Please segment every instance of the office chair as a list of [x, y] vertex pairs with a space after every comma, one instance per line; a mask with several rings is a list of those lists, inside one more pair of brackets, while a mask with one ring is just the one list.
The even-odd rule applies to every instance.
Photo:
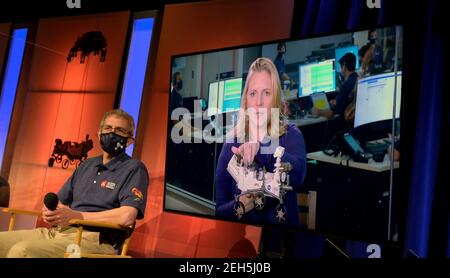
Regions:
[[317, 191], [310, 191], [306, 192], [297, 193], [297, 198], [298, 206], [300, 211], [299, 216], [301, 225], [306, 226], [308, 230], [315, 230], [316, 222], [316, 211], [317, 195]]
[[[134, 232], [135, 223], [129, 227], [123, 227], [117, 224], [97, 221], [93, 221], [77, 219], [73, 219], [69, 221], [69, 225], [77, 228], [77, 235], [74, 241], [75, 246], [79, 246], [81, 250], [73, 250], [73, 252], [66, 252], [64, 255], [65, 258], [81, 257], [86, 258], [132, 258], [127, 254], [132, 233]], [[114, 247], [118, 250], [118, 254], [104, 254], [84, 253], [82, 247], [82, 234], [84, 230], [106, 233], [110, 235], [117, 236], [117, 241]], [[16, 219], [18, 215], [29, 215], [38, 217], [42, 216], [40, 211], [32, 211], [8, 208], [2, 208], [1, 211], [10, 214], [8, 229], [8, 231], [13, 231], [16, 223]]]

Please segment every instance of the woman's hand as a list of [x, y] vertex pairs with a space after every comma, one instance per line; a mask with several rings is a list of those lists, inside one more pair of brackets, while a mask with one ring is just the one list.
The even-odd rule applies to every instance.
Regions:
[[250, 165], [254, 160], [254, 158], [258, 152], [261, 145], [257, 142], [248, 142], [241, 145], [237, 148], [233, 146], [231, 150], [234, 154], [239, 155], [243, 158], [244, 165]]
[[58, 205], [57, 209], [53, 210], [54, 211], [49, 210], [44, 206], [42, 210], [42, 217], [44, 221], [45, 222], [51, 225], [56, 225], [62, 227], [67, 226], [69, 221], [72, 219], [83, 219], [83, 218], [80, 212], [72, 210], [69, 207]]
[[320, 110], [318, 108], [314, 107], [313, 106], [310, 113], [313, 115], [321, 116], [320, 115]]

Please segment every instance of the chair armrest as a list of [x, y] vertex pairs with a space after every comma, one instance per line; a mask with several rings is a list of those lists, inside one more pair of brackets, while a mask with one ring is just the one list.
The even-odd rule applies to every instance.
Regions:
[[22, 210], [18, 209], [8, 208], [1, 208], [1, 211], [5, 213], [9, 213], [10, 215], [10, 220], [8, 226], [8, 231], [12, 231], [14, 229], [16, 221], [16, 216], [19, 215], [29, 215], [33, 216], [40, 217], [42, 213], [39, 211]]
[[[100, 221], [85, 220], [79, 219], [70, 219], [69, 222], [69, 226], [76, 227], [78, 231], [77, 230], [77, 235], [75, 241], [75, 245], [76, 243], [79, 247], [81, 243], [82, 233], [85, 228], [91, 231], [101, 232], [102, 230], [107, 229], [113, 230], [114, 234], [118, 232], [124, 235], [125, 237], [121, 253], [121, 257], [125, 256], [128, 249], [128, 245], [130, 238], [135, 226], [135, 222], [132, 226], [126, 227], [122, 226], [118, 224]], [[84, 254], [83, 256], [89, 256]]]
[[42, 212], [40, 211], [38, 211], [24, 210], [9, 208], [2, 208], [1, 211], [6, 213], [15, 214], [25, 215], [40, 216], [42, 215]]
[[82, 227], [103, 228], [113, 229], [118, 230], [128, 231], [132, 230], [132, 227], [125, 227], [118, 224], [106, 222], [98, 221], [87, 220], [77, 219], [72, 219], [68, 222], [70, 226], [78, 227], [82, 226]]

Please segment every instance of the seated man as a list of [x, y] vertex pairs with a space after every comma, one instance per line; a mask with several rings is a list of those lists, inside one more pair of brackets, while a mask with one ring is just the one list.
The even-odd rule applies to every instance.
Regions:
[[330, 119], [336, 114], [344, 118], [344, 112], [347, 107], [352, 101], [355, 96], [351, 93], [356, 85], [358, 79], [358, 75], [355, 71], [356, 59], [355, 55], [352, 53], [347, 53], [339, 60], [340, 67], [345, 80], [343, 84], [339, 87], [337, 95], [335, 99], [330, 101], [331, 109], [320, 110], [314, 107], [312, 109], [311, 113], [314, 115], [319, 115], [324, 116]]
[[[134, 121], [130, 115], [122, 110], [116, 109], [105, 113], [99, 127], [98, 136], [103, 152], [101, 156], [94, 157], [85, 161], [77, 168], [58, 193], [60, 203], [56, 209], [51, 211], [44, 207], [42, 211], [43, 220], [54, 227], [50, 229], [44, 228], [6, 232], [0, 232], [0, 257], [63, 257], [67, 247], [74, 242], [76, 235], [76, 229], [67, 225], [70, 219], [80, 219], [114, 223], [124, 226], [130, 226], [138, 219], [143, 219], [146, 203], [146, 196], [149, 180], [147, 169], [143, 163], [128, 156], [125, 152], [125, 148], [133, 143]], [[91, 253], [115, 254], [113, 239], [97, 232], [83, 231], [82, 251]]]

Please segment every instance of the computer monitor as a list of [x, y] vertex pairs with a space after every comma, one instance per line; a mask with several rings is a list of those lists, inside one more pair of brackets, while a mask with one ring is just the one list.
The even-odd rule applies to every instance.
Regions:
[[298, 96], [301, 97], [310, 95], [314, 93], [321, 92], [328, 92], [335, 91], [336, 87], [335, 70], [335, 59], [331, 59], [322, 61], [299, 65], [299, 81], [300, 85], [298, 91]]
[[231, 79], [225, 80], [223, 93], [222, 112], [226, 113], [229, 112], [238, 111], [240, 108], [240, 103], [243, 84], [243, 79], [241, 78], [235, 78]]
[[326, 110], [330, 109], [330, 106], [327, 97], [325, 93], [315, 93], [310, 96], [314, 107], [315, 107], [320, 110]]
[[[354, 126], [355, 127], [375, 122], [392, 119], [393, 115], [394, 88], [395, 84], [395, 72], [382, 74], [360, 79], [358, 82], [355, 111]], [[397, 96], [396, 100], [395, 117], [399, 118], [400, 113], [401, 93], [401, 82], [402, 72], [398, 71], [397, 74]]]
[[352, 46], [340, 47], [335, 49], [335, 60], [337, 64], [336, 67], [336, 72], [340, 73], [341, 71], [340, 65], [339, 64], [339, 60], [347, 53], [352, 53], [355, 55], [356, 59], [355, 71], [356, 70], [358, 70], [360, 66], [359, 64], [358, 53], [358, 46], [354, 45], [350, 45]]
[[217, 82], [213, 82], [209, 83], [208, 107], [207, 115], [208, 117], [222, 113], [223, 91], [224, 93], [224, 81], [219, 81], [221, 82], [215, 81]]

